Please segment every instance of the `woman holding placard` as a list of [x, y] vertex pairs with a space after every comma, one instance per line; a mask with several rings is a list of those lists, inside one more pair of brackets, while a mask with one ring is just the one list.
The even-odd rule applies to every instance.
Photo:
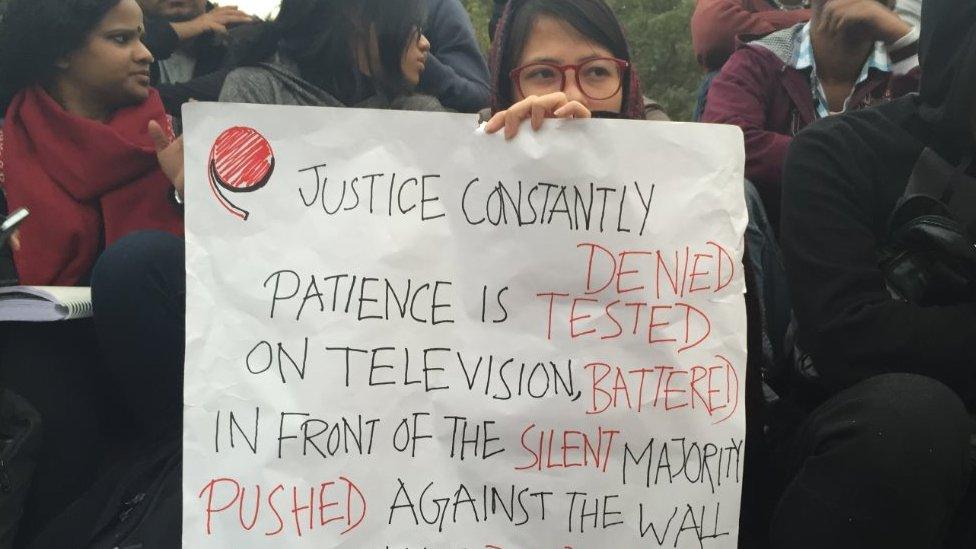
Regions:
[[602, 0], [511, 0], [497, 26], [491, 56], [493, 87], [491, 116], [486, 128], [489, 134], [504, 129], [506, 138], [515, 137], [523, 121], [531, 120], [532, 129], [538, 129], [546, 118], [580, 118], [603, 117], [656, 120], [669, 120], [660, 106], [642, 95], [639, 80], [622, 27], [610, 7]]
[[279, 14], [248, 57], [256, 61], [253, 65], [235, 70], [228, 75], [220, 96], [222, 102], [398, 109], [403, 110], [439, 111], [444, 109], [436, 98], [414, 93], [426, 64], [431, 45], [422, 31], [425, 15], [421, 0], [405, 0], [394, 2], [379, 0], [283, 0]]
[[[531, 121], [532, 130], [538, 130], [548, 118], [618, 118], [638, 120], [669, 120], [660, 106], [643, 96], [638, 77], [622, 27], [611, 9], [604, 0], [510, 0], [496, 28], [491, 57], [493, 86], [492, 109], [485, 130], [490, 134], [502, 131], [507, 139], [515, 137], [524, 122]], [[748, 410], [759, 410], [762, 405], [758, 371], [762, 345], [758, 305], [751, 266], [745, 263], [749, 359], [746, 396]], [[740, 545], [745, 547], [762, 546], [766, 528], [765, 487], [758, 482], [751, 482], [744, 487], [740, 531]], [[748, 424], [746, 476], [751, 479], [762, 477], [753, 473], [763, 455], [761, 421], [750, 420]]]

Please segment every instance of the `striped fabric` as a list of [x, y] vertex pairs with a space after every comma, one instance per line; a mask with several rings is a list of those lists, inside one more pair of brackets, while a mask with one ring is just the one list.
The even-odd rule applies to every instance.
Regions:
[[[794, 49], [794, 56], [789, 64], [795, 69], [809, 71], [814, 102], [818, 118], [825, 118], [831, 114], [829, 106], [824, 90], [817, 76], [815, 57], [810, 36], [810, 23], [806, 23], [796, 36], [797, 43]], [[867, 79], [871, 70], [883, 72], [891, 72], [891, 62], [887, 50], [882, 42], [877, 42], [872, 52], [867, 59], [855, 84], [855, 88]], [[844, 112], [848, 109], [849, 95], [844, 104]]]

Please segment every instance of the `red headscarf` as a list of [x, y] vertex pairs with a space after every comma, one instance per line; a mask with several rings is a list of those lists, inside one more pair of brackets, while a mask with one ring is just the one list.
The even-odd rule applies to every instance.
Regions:
[[4, 169], [4, 186], [10, 211], [26, 206], [32, 214], [20, 227], [21, 246], [14, 259], [22, 283], [34, 285], [75, 285], [86, 279], [103, 247], [132, 232], [147, 229], [160, 230], [183, 236], [183, 213], [169, 200], [173, 185], [160, 169], [152, 141], [147, 131], [148, 121], [155, 120], [165, 128], [170, 127], [158, 94], [152, 89], [148, 99], [139, 105], [118, 110], [105, 123], [69, 114], [41, 88], [36, 86], [18, 93], [9, 107], [3, 129], [2, 165]]

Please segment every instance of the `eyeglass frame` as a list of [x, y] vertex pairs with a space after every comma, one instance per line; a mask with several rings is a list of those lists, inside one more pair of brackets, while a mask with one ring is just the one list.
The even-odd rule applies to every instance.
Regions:
[[[559, 71], [561, 76], [562, 84], [559, 90], [560, 92], [564, 91], [568, 80], [566, 76], [566, 72], [569, 68], [574, 70], [574, 78], [579, 89], [588, 98], [597, 101], [605, 100], [610, 98], [617, 94], [623, 87], [626, 71], [631, 68], [631, 62], [622, 59], [611, 57], [600, 57], [587, 60], [581, 63], [575, 64], [558, 65], [554, 63], [542, 62], [535, 62], [520, 66], [510, 71], [509, 76], [510, 80], [514, 82], [520, 95], [527, 97], [523, 91], [519, 77], [524, 70], [530, 67], [537, 66], [546, 66]], [[620, 78], [620, 82], [617, 89], [613, 93], [606, 97], [599, 98], [590, 96], [585, 90], [579, 78], [580, 72], [580, 67], [588, 63], [601, 60], [606, 61], [613, 61], [621, 71]]]

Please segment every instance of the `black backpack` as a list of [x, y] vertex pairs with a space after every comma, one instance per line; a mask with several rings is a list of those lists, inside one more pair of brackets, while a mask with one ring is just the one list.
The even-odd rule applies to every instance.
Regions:
[[35, 458], [40, 447], [41, 431], [41, 419], [39, 413], [24, 399], [9, 390], [4, 389], [0, 391], [0, 549], [12, 548], [23, 511], [24, 502], [28, 493], [36, 462]]
[[[886, 239], [879, 250], [878, 261], [888, 291], [893, 298], [921, 306], [951, 305], [976, 302], [976, 218], [976, 178], [966, 175], [970, 158], [954, 167], [932, 149], [925, 148], [917, 161], [905, 190], [889, 218]], [[798, 343], [796, 319], [791, 317], [786, 334], [784, 346], [794, 381], [810, 389], [818, 387], [821, 379], [812, 358]]]
[[889, 238], [881, 252], [879, 261], [889, 292], [894, 298], [922, 306], [952, 305], [976, 302], [976, 222], [976, 180], [964, 173], [971, 162], [967, 160], [954, 167], [931, 149], [925, 149], [916, 164], [905, 191], [889, 219]]
[[172, 435], [154, 446], [130, 453], [99, 478], [90, 490], [65, 510], [30, 546], [36, 548], [85, 547], [95, 549], [168, 549], [181, 547], [182, 506], [181, 443], [179, 435]]

